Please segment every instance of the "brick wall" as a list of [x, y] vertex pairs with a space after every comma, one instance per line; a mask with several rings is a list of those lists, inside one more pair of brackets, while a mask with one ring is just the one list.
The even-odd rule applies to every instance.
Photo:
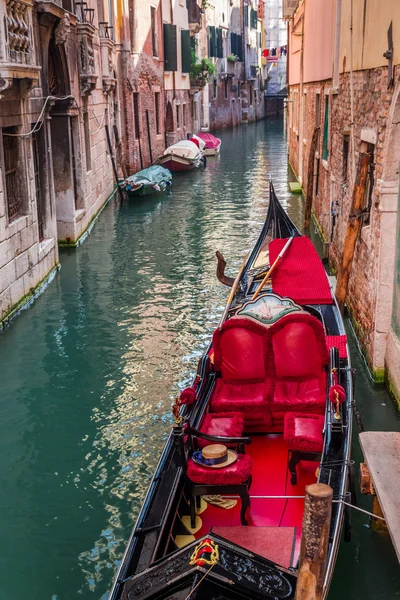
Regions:
[[[320, 93], [320, 131], [318, 151], [319, 163], [318, 192], [316, 196], [316, 160], [314, 164], [314, 185], [313, 208], [317, 222], [326, 241], [330, 242], [330, 262], [334, 270], [338, 269], [352, 198], [351, 171], [352, 167], [351, 136], [350, 141], [347, 177], [344, 171], [344, 135], [350, 134], [351, 114], [349, 73], [341, 74], [338, 93], [333, 93], [331, 81], [304, 84], [303, 90], [306, 103], [300, 116], [299, 86], [291, 86], [289, 99], [293, 100], [288, 130], [289, 159], [295, 171], [299, 173], [300, 144], [302, 147], [302, 187], [307, 193], [307, 175], [311, 140], [316, 122], [316, 94]], [[366, 142], [373, 140], [374, 144], [374, 183], [369, 224], [363, 224], [356, 246], [348, 290], [347, 303], [357, 329], [358, 338], [372, 368], [383, 367], [384, 348], [377, 351], [376, 339], [378, 330], [387, 336], [382, 328], [389, 328], [390, 316], [377, 313], [377, 291], [380, 279], [381, 223], [380, 203], [381, 195], [379, 184], [383, 177], [385, 164], [388, 158], [385, 152], [391, 153], [385, 146], [389, 111], [393, 98], [393, 90], [387, 90], [387, 68], [354, 72], [354, 131], [355, 165], [357, 166], [360, 150], [366, 150]], [[326, 161], [322, 161], [322, 152], [326, 91], [329, 95], [329, 156]], [[330, 215], [332, 201], [336, 217], [335, 225]], [[303, 121], [303, 134], [300, 140], [300, 121]], [[391, 286], [393, 281], [388, 281], [387, 285]]]

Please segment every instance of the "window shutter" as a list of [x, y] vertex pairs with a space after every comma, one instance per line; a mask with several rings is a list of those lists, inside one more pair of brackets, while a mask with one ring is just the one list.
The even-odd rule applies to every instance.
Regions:
[[239, 61], [243, 61], [243, 36], [241, 35], [237, 35], [237, 42], [236, 40], [237, 46], [237, 51], [238, 59]]
[[176, 25], [168, 24], [164, 24], [164, 67], [165, 71], [177, 71], [177, 29]]
[[244, 6], [245, 16], [245, 25], [248, 26], [249, 24], [249, 8], [247, 4]]
[[209, 26], [209, 57], [215, 57], [217, 56], [216, 49], [216, 30], [215, 26]]
[[182, 73], [191, 73], [192, 63], [191, 43], [190, 30], [181, 30], [181, 46], [182, 68]]
[[235, 33], [231, 33], [231, 54], [236, 55], [237, 55], [237, 34]]
[[217, 27], [216, 32], [217, 49], [216, 56], [219, 58], [223, 58], [223, 46], [222, 29]]

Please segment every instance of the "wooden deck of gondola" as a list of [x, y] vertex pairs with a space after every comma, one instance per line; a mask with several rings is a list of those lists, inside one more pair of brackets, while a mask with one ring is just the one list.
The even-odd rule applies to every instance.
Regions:
[[359, 437], [365, 461], [367, 464], [380, 505], [398, 558], [400, 563], [400, 522], [399, 518], [400, 512], [400, 432], [376, 432], [371, 431], [361, 433]]

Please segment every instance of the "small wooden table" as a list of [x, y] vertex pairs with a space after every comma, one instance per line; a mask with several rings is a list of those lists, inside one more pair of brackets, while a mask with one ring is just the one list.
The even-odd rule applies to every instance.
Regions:
[[376, 493], [378, 499], [398, 558], [400, 563], [400, 432], [363, 432], [359, 436], [361, 446], [373, 483]]

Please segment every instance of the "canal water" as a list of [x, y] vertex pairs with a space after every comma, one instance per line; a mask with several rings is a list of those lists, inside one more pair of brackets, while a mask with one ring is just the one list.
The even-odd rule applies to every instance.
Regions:
[[[61, 251], [61, 271], [42, 296], [0, 336], [0, 474], [0, 522], [2, 546], [0, 554], [0, 600], [42, 600], [105, 599], [147, 487], [171, 426], [170, 399], [190, 382], [197, 361], [207, 345], [222, 313], [228, 291], [215, 280], [215, 249], [220, 249], [227, 259], [229, 274], [235, 274], [247, 250], [254, 244], [266, 215], [268, 178], [271, 174], [277, 193], [296, 224], [302, 225], [303, 205], [300, 196], [289, 195], [286, 149], [282, 121], [270, 119], [240, 129], [222, 132], [222, 157], [208, 160], [206, 170], [174, 177], [172, 192], [161, 198], [109, 204], [85, 243], [78, 250]], [[367, 516], [356, 514], [352, 544], [342, 546], [329, 600], [394, 599], [400, 595], [398, 566], [388, 538], [372, 533]], [[368, 429], [400, 428], [398, 416], [384, 390], [372, 388], [353, 341], [354, 362], [358, 370], [357, 398]], [[354, 456], [359, 463], [360, 453], [355, 444]]]

